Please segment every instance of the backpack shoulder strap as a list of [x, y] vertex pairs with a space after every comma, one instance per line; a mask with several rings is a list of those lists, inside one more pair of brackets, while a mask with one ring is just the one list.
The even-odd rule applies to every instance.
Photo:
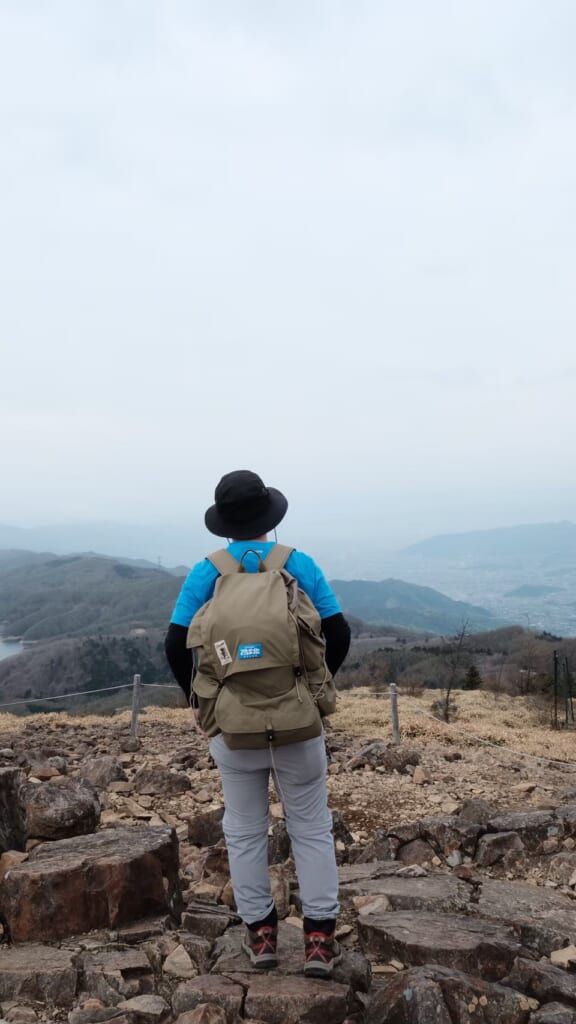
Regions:
[[227, 575], [239, 572], [241, 567], [239, 562], [225, 549], [221, 549], [212, 553], [206, 557], [216, 569], [221, 576]]
[[287, 561], [294, 550], [294, 548], [279, 544], [275, 544], [271, 549], [264, 561], [265, 570], [278, 570], [283, 569]]

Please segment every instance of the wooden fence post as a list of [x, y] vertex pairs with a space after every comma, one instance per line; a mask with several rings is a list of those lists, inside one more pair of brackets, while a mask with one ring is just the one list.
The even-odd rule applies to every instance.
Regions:
[[393, 682], [389, 684], [391, 707], [393, 742], [396, 746], [400, 744], [400, 736], [398, 710], [397, 693], [396, 683]]
[[133, 678], [132, 710], [131, 725], [131, 737], [138, 737], [138, 719], [140, 700], [140, 684], [141, 678], [139, 674], [135, 674]]

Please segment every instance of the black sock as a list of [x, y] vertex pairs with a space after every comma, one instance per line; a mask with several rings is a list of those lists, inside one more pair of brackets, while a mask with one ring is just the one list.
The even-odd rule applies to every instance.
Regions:
[[303, 925], [305, 933], [316, 932], [321, 932], [330, 937], [334, 934], [336, 923], [336, 919], [313, 919], [305, 916]]
[[262, 927], [277, 927], [278, 921], [278, 916], [275, 906], [267, 916], [267, 917], [259, 921], [247, 925], [251, 931], [256, 931]]

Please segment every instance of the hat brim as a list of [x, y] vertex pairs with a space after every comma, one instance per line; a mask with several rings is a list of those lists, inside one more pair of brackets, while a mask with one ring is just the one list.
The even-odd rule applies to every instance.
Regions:
[[240, 540], [250, 540], [260, 536], [276, 527], [285, 516], [288, 506], [288, 502], [285, 496], [277, 489], [268, 487], [269, 504], [265, 511], [250, 521], [240, 523], [236, 520], [232, 521], [222, 515], [215, 504], [209, 507], [205, 514], [205, 524], [208, 530], [216, 536]]

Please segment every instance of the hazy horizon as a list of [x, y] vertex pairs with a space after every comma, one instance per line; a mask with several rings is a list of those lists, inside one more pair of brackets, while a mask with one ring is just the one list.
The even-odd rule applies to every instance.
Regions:
[[0, 3], [0, 123], [4, 145], [0, 160], [0, 272], [4, 286], [0, 315], [0, 522], [23, 525], [101, 520], [189, 529], [208, 548], [202, 517], [220, 475], [234, 468], [252, 468], [287, 494], [291, 506], [280, 538], [305, 548], [371, 542], [390, 552], [431, 535], [576, 518], [576, 482], [571, 471], [576, 423], [576, 293], [572, 276], [576, 253], [576, 74], [573, 57], [576, 9], [568, 0], [466, 4], [361, 0], [353, 5], [321, 0], [267, 2], [108, 0], [93, 6], [58, 0], [40, 4]]
[[[210, 534], [201, 524], [137, 523], [87, 520], [67, 523], [48, 523], [25, 527], [0, 522], [0, 550], [19, 548], [61, 555], [84, 553], [158, 561], [165, 568], [192, 563], [226, 542]], [[371, 575], [386, 566], [392, 571], [409, 572], [409, 564], [404, 557], [404, 549], [422, 540], [449, 535], [467, 535], [470, 531], [445, 531], [410, 540], [407, 544], [388, 546], [366, 531], [347, 532], [336, 525], [318, 532], [312, 524], [291, 524], [289, 516], [278, 527], [278, 541], [293, 545], [319, 557], [327, 573], [348, 576], [358, 573]], [[527, 528], [559, 524], [526, 524], [516, 523], [503, 528]]]

